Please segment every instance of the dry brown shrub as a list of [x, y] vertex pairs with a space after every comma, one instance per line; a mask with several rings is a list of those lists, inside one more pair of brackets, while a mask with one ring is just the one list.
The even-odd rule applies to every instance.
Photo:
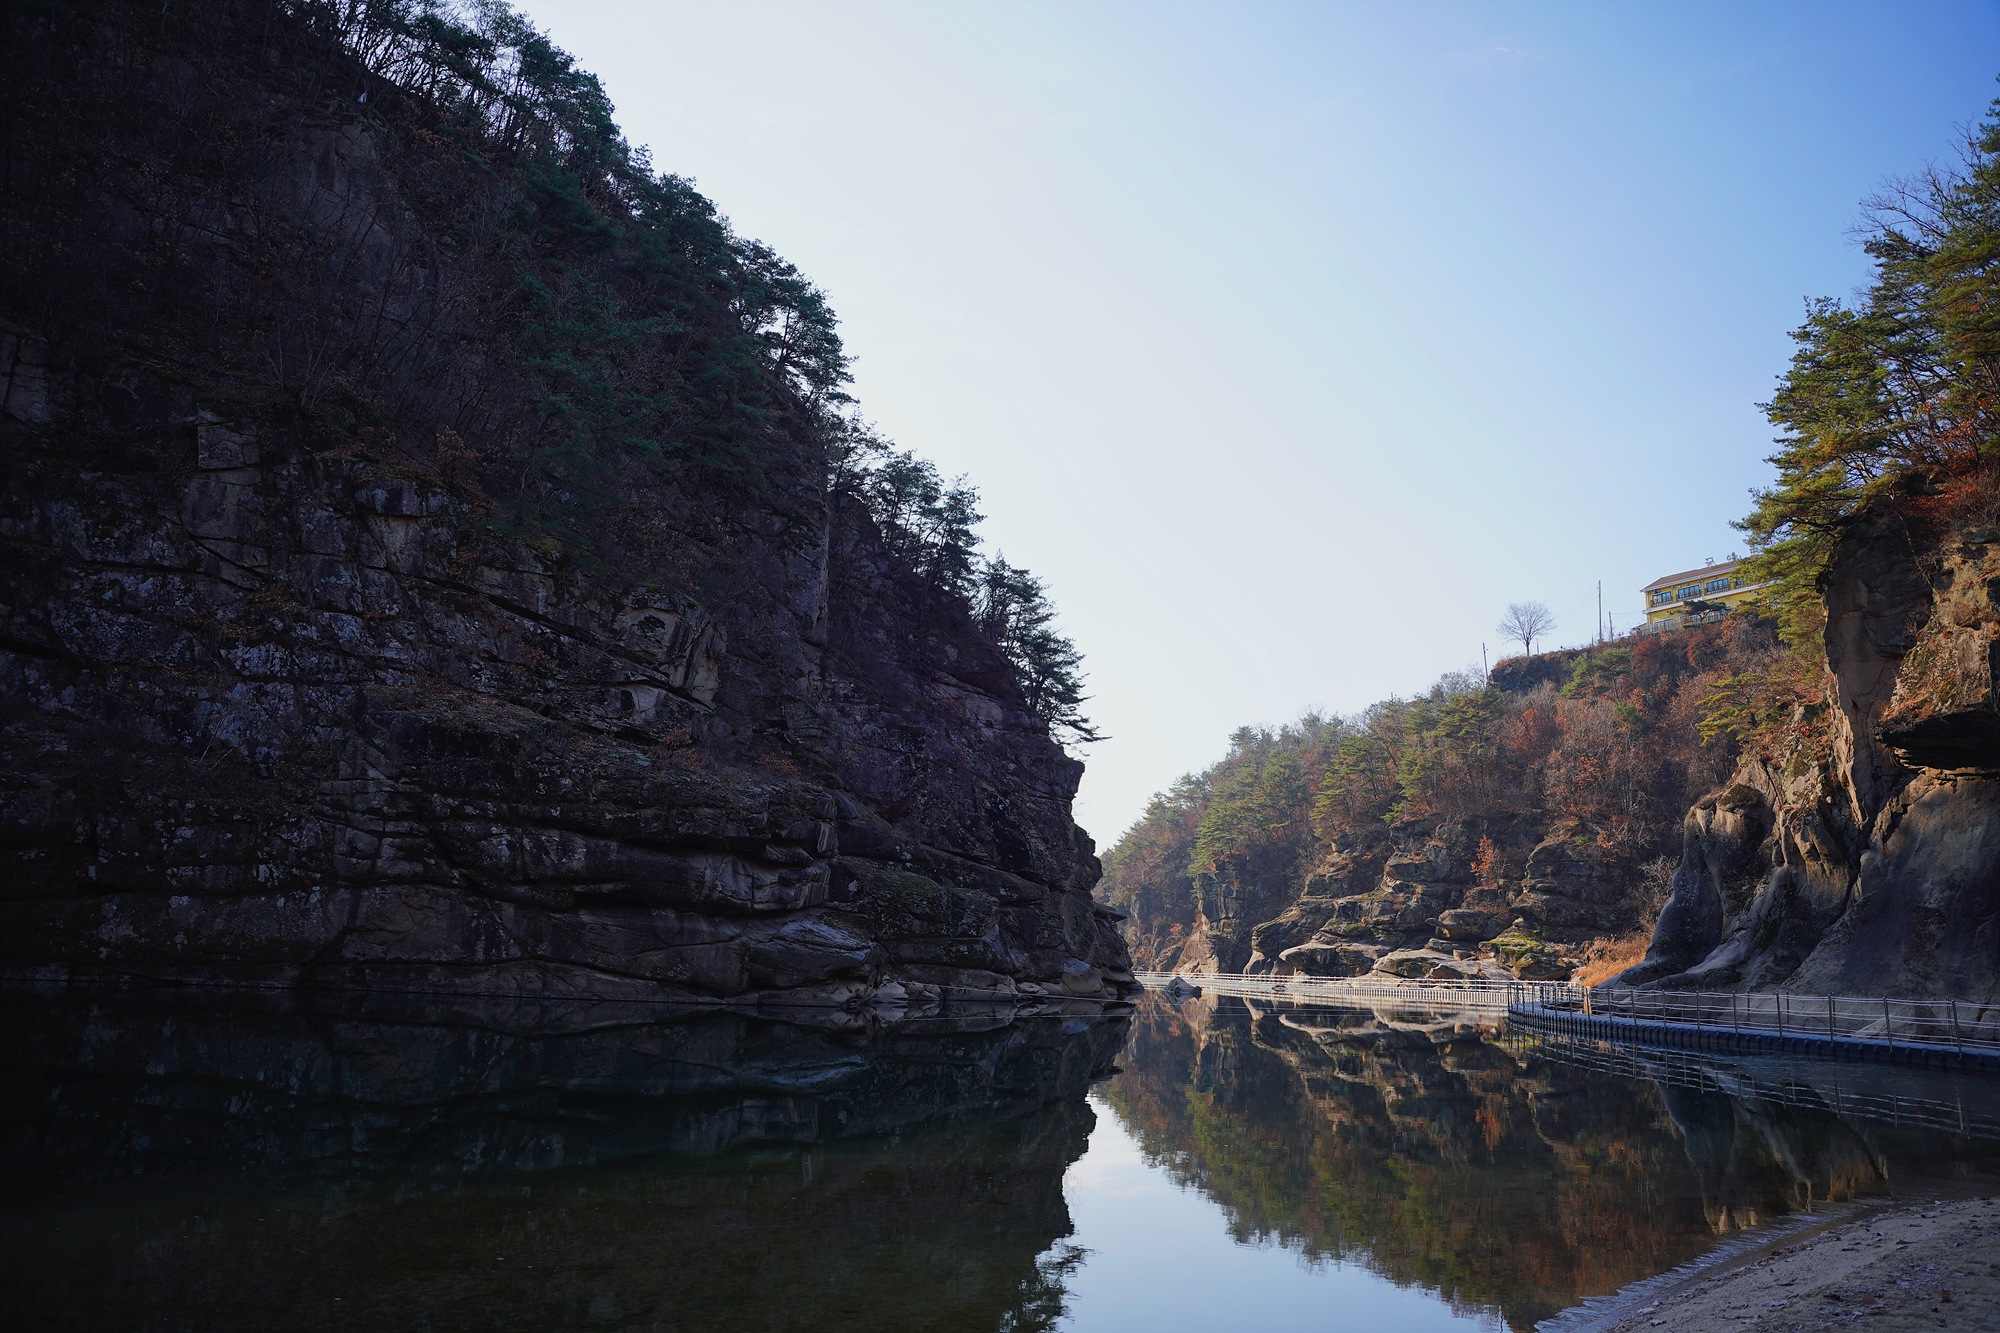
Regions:
[[1596, 986], [1643, 961], [1650, 944], [1652, 932], [1649, 928], [1620, 937], [1603, 937], [1593, 941], [1586, 947], [1581, 965], [1571, 977], [1572, 985]]

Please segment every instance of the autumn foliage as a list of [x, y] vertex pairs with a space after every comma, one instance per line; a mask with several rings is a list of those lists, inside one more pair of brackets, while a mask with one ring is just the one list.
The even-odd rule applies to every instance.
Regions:
[[[1772, 622], [1740, 613], [1717, 624], [1526, 660], [1540, 678], [1521, 684], [1521, 672], [1485, 683], [1476, 671], [1448, 674], [1414, 699], [1390, 698], [1346, 718], [1310, 714], [1280, 728], [1239, 728], [1223, 760], [1161, 792], [1106, 856], [1105, 898], [1132, 914], [1127, 935], [1140, 962], [1162, 959], [1194, 926], [1197, 876], [1218, 875], [1262, 885], [1267, 903], [1290, 901], [1331, 845], [1377, 840], [1396, 822], [1429, 816], [1480, 817], [1534, 830], [1578, 820], [1636, 863], [1677, 849], [1682, 814], [1697, 798], [1726, 779], [1740, 749], [1734, 732], [1701, 733], [1704, 704], [1733, 678], [1768, 676], [1784, 654]], [[1489, 838], [1480, 845], [1473, 869], [1483, 881], [1502, 874], [1506, 853]]]

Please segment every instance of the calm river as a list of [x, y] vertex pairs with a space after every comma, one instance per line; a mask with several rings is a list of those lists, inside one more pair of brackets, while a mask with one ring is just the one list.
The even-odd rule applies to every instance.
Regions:
[[1627, 1054], [1511, 1036], [1473, 1019], [1149, 997], [1129, 1018], [1078, 1014], [1021, 1021], [967, 1013], [896, 1024], [823, 1013], [808, 1021], [383, 997], [318, 1000], [157, 993], [92, 998], [9, 996], [5, 1025], [4, 1268], [11, 1328], [94, 1330], [899, 1330], [1522, 1329], [1728, 1246], [1762, 1241], [1858, 1199], [2000, 1193], [2000, 1081], [1839, 1066]]

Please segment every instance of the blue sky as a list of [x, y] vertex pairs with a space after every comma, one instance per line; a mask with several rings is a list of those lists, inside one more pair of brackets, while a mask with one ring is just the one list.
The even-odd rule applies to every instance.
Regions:
[[1134, 3], [528, 0], [519, 7], [605, 81], [626, 132], [824, 287], [841, 318], [863, 409], [890, 436], [981, 488], [988, 544], [1046, 578], [1090, 670], [1091, 715], [1113, 739], [1091, 748], [1077, 817], [1106, 845], [1175, 777], [1219, 758], [1231, 729], [1408, 694], [1500, 647], [1493, 627], [1509, 601], [1546, 601], [1567, 644], [1592, 635], [1598, 583], [1621, 626], [1638, 618], [1640, 585], [1742, 547], [1729, 525], [1768, 476], [1769, 428], [1757, 407], [1787, 363], [1805, 297], [1851, 294], [1868, 270], [1850, 234], [1860, 199], [1889, 177], [1949, 158], [2000, 87], [2000, 3]]

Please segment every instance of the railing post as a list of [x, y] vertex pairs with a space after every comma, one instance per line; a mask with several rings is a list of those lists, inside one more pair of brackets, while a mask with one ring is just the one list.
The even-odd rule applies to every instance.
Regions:
[[1830, 993], [1827, 998], [1827, 1026], [1829, 1041], [1835, 1040], [1834, 998]]
[[1784, 992], [1774, 993], [1774, 1007], [1776, 1012], [1777, 1026], [1777, 1031], [1781, 1038], [1785, 1035], [1784, 1022]]
[[1884, 1016], [1884, 1028], [1885, 1038], [1893, 1044], [1894, 1038], [1892, 1015], [1890, 1009], [1890, 1000], [1885, 996], [1882, 1000]]
[[[1961, 1057], [1961, 1064], [1964, 1060], [1963, 1042], [1956, 1009], [1956, 1001], [1954, 996], [1949, 1002], [1949, 1010], [1954, 1042]], [[1961, 1107], [1961, 1121], [1963, 1116]]]

